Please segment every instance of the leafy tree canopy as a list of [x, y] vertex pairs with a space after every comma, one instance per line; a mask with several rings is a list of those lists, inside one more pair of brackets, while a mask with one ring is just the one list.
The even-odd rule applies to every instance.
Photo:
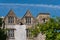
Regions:
[[0, 40], [6, 40], [7, 35], [5, 31], [6, 30], [4, 30], [0, 28]]
[[0, 26], [2, 26], [2, 18], [0, 18]]
[[56, 17], [58, 18], [49, 18], [51, 19], [47, 22], [42, 24], [38, 24], [33, 28], [30, 29], [31, 34], [29, 35], [33, 35], [31, 36], [36, 37], [41, 31], [41, 33], [46, 35], [46, 40], [60, 40], [60, 18]]
[[[1, 28], [0, 26], [0, 28], [0, 40], [6, 40], [7, 34], [6, 35], [6, 30]], [[2, 23], [2, 18], [0, 18], [0, 25], [1, 27], [2, 25], [3, 21]]]

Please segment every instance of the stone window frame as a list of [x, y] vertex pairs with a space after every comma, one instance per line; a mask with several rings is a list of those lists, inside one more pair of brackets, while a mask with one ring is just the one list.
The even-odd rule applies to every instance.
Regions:
[[14, 38], [14, 33], [15, 29], [8, 29], [7, 36], [8, 34], [8, 38]]
[[25, 18], [26, 20], [26, 24], [31, 24], [31, 17], [27, 17]]
[[14, 17], [10, 16], [8, 18], [8, 22], [9, 24], [14, 23]]

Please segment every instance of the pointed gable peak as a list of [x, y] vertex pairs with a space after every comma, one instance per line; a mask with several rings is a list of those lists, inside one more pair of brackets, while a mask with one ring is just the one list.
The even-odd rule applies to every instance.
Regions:
[[4, 19], [10, 16], [10, 17], [14, 17], [17, 18], [17, 17], [13, 11], [12, 8], [5, 17]]
[[31, 10], [27, 10], [25, 14], [22, 18], [27, 17], [33, 17], [30, 11]]
[[27, 10], [25, 16], [32, 17], [32, 15], [30, 11], [31, 10]]
[[8, 12], [7, 16], [15, 16], [15, 14], [12, 9]]
[[11, 8], [9, 12], [13, 12], [13, 10]]
[[30, 10], [27, 10], [26, 13], [30, 13]]
[[11, 9], [9, 12], [9, 14], [14, 14], [13, 10]]

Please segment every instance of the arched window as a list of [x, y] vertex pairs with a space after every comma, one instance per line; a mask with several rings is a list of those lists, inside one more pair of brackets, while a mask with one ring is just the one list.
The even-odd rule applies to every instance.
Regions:
[[26, 24], [31, 24], [31, 17], [26, 17]]
[[8, 19], [8, 23], [14, 23], [14, 17], [9, 16]]

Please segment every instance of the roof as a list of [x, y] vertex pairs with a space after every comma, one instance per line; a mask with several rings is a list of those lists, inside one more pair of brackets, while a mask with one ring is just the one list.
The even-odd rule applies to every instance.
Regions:
[[17, 17], [13, 11], [12, 8], [4, 18], [8, 17], [7, 16], [11, 14], [15, 16], [17, 19]]
[[50, 13], [39, 13], [40, 16], [40, 14], [45, 15], [50, 15]]
[[15, 14], [12, 9], [8, 12], [7, 16], [10, 14], [16, 15]]
[[[30, 17], [28, 16], [33, 17], [30, 11], [31, 10], [27, 10], [25, 14], [22, 18], [26, 17]], [[27, 15], [30, 14], [29, 16]]]
[[40, 13], [35, 17], [38, 17], [40, 15], [50, 15], [50, 13]]

